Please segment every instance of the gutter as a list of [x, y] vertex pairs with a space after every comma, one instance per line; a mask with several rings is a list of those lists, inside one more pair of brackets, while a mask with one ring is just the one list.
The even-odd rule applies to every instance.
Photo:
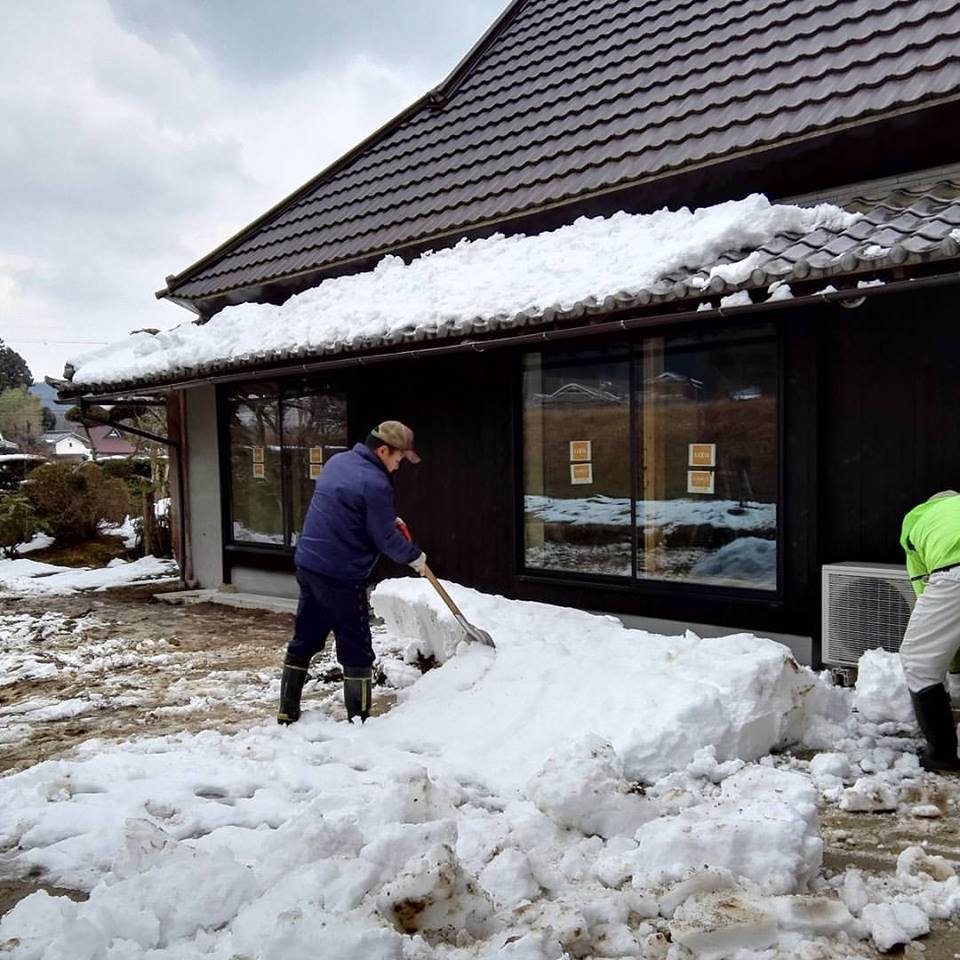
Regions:
[[[462, 352], [483, 352], [496, 349], [569, 340], [666, 324], [682, 324], [704, 319], [760, 315], [783, 309], [801, 308], [817, 304], [838, 302], [849, 307], [859, 306], [868, 299], [913, 290], [926, 290], [960, 284], [960, 270], [949, 274], [891, 282], [881, 285], [824, 292], [795, 298], [700, 310], [694, 309], [677, 313], [627, 317], [608, 321], [479, 340], [467, 339], [448, 344], [303, 362], [290, 361], [257, 368], [247, 366], [234, 372], [212, 373], [183, 380], [166, 381], [146, 386], [133, 382], [107, 393], [90, 393], [83, 396], [95, 397], [99, 401], [137, 393], [190, 389], [208, 385], [342, 368], [375, 365], [384, 362], [427, 358]], [[69, 385], [55, 380], [51, 385], [64, 389]], [[73, 396], [82, 395], [79, 389]], [[636, 309], [632, 303], [627, 309]]]

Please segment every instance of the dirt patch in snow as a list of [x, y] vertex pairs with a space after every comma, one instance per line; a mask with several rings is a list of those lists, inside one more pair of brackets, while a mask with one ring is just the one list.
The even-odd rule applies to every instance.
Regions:
[[[0, 773], [12, 773], [42, 761], [64, 757], [80, 743], [97, 738], [111, 740], [214, 729], [225, 731], [275, 716], [282, 657], [292, 632], [293, 616], [210, 604], [177, 607], [153, 598], [162, 588], [149, 585], [68, 596], [11, 597], [0, 594], [0, 654], [8, 664], [20, 663], [16, 671], [0, 670]], [[329, 645], [314, 661], [304, 695], [304, 707], [342, 716], [341, 674]], [[379, 687], [374, 694], [373, 713], [380, 713], [394, 702], [391, 692]]]

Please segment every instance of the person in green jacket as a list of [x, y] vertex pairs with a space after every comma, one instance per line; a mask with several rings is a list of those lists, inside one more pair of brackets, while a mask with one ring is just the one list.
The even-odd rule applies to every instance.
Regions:
[[960, 494], [950, 489], [936, 494], [907, 513], [903, 523], [900, 541], [906, 555], [906, 566], [918, 598], [908, 623], [900, 649], [900, 656], [918, 724], [927, 742], [920, 755], [920, 765], [929, 770], [960, 770], [957, 734], [948, 693], [944, 684], [951, 663], [960, 648]]

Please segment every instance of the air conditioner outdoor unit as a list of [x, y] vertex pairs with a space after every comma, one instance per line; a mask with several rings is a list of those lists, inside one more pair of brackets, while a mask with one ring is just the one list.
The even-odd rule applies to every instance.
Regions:
[[904, 567], [899, 565], [847, 562], [822, 566], [822, 657], [826, 664], [855, 665], [864, 651], [878, 647], [895, 653], [899, 648], [916, 596]]

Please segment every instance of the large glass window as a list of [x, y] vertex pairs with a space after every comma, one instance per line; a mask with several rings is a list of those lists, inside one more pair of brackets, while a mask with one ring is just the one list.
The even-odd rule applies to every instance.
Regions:
[[283, 545], [284, 535], [279, 399], [275, 386], [257, 385], [231, 390], [227, 404], [230, 442], [230, 458], [232, 497], [231, 533], [234, 541]]
[[347, 449], [346, 401], [344, 395], [304, 385], [293, 390], [283, 398], [283, 445], [291, 476], [290, 499], [291, 543], [295, 545], [302, 527], [315, 485], [324, 465], [334, 454]]
[[742, 333], [726, 331], [710, 335], [645, 338], [636, 356], [638, 497], [636, 513], [639, 576], [722, 586], [776, 590], [778, 461], [777, 424], [778, 367], [776, 342], [769, 330]]
[[285, 385], [257, 383], [231, 388], [226, 395], [230, 456], [230, 534], [233, 542], [265, 544], [281, 547], [295, 545], [317, 479], [330, 456], [347, 447], [346, 396], [331, 390], [328, 385], [296, 381]]
[[765, 590], [777, 588], [778, 412], [778, 353], [773, 329], [767, 327], [692, 335], [647, 336], [605, 351], [543, 351], [526, 355], [523, 378], [524, 554], [526, 568]]
[[632, 568], [631, 543], [632, 536], [630, 460], [628, 443], [630, 419], [629, 352], [626, 346], [586, 353], [534, 353], [526, 356], [523, 405], [525, 495], [524, 499], [525, 553], [527, 567], [611, 575], [630, 575]]

